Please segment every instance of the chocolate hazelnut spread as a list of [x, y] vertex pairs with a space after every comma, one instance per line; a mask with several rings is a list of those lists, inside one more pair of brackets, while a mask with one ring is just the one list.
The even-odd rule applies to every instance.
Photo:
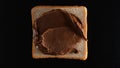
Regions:
[[82, 39], [86, 40], [86, 38], [85, 38], [81, 29], [82, 29], [82, 22], [73, 14], [67, 12], [60, 9], [54, 9], [52, 10], [47, 12], [40, 16], [36, 21], [34, 26], [35, 31], [33, 32], [34, 34], [34, 42], [36, 46], [38, 46], [40, 51], [46, 54], [57, 55], [63, 55], [72, 51], [76, 45], [77, 42]]

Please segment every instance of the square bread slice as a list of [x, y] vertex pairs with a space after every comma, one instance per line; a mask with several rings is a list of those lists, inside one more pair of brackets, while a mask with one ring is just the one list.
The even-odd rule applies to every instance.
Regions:
[[[31, 11], [32, 19], [32, 27], [33, 25], [34, 24], [36, 19], [40, 17], [39, 16], [45, 12], [49, 11], [53, 9], [61, 9], [73, 14], [77, 16], [81, 21], [84, 27], [82, 31], [83, 31], [84, 36], [87, 38], [87, 8], [84, 6], [37, 6], [33, 7]], [[68, 53], [64, 55], [52, 55], [44, 54], [38, 50], [38, 49], [34, 44], [32, 39], [32, 56], [34, 59], [47, 58], [58, 58], [67, 59], [71, 59], [86, 60], [87, 58], [88, 52], [87, 43], [88, 39], [87, 41], [83, 40], [79, 43], [77, 43], [77, 45], [76, 49], [80, 51], [81, 52], [76, 54], [72, 53]], [[34, 37], [34, 32], [33, 35]]]

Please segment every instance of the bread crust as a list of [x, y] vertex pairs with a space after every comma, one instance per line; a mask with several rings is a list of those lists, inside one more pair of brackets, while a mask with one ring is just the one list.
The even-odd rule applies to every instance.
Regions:
[[[33, 21], [37, 18], [36, 17], [35, 13], [37, 13], [37, 11], [41, 9], [41, 11], [45, 11], [42, 9], [57, 9], [55, 8], [60, 9], [64, 9], [68, 10], [69, 9], [73, 9], [74, 12], [73, 14], [75, 14], [75, 12], [78, 12], [79, 14], [79, 11], [75, 11], [74, 10], [73, 8], [76, 8], [82, 11], [80, 12], [83, 14], [83, 18], [82, 15], [80, 21], [82, 18], [83, 27], [84, 25], [83, 29], [83, 33], [86, 38], [87, 38], [87, 8], [84, 6], [36, 6], [31, 9], [32, 21], [32, 28], [34, 25], [35, 21]], [[86, 60], [88, 55], [87, 41], [83, 40], [83, 45], [84, 43], [83, 47], [83, 51], [82, 55], [84, 56], [80, 57], [81, 54], [76, 54], [78, 55], [73, 54], [69, 55], [71, 54], [61, 55], [55, 55], [57, 56], [53, 55], [46, 55], [40, 52], [39, 53], [40, 54], [36, 54], [36, 52], [39, 52], [38, 51], [35, 46], [33, 42], [33, 38], [32, 41], [32, 56], [34, 59], [47, 58], [58, 58], [67, 59], [71, 59]], [[77, 16], [79, 16], [78, 14]], [[33, 28], [32, 29], [33, 31]]]

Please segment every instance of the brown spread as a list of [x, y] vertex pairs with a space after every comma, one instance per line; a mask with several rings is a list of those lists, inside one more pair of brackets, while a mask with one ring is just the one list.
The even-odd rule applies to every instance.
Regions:
[[82, 27], [82, 22], [74, 15], [65, 11], [58, 9], [53, 9], [53, 10], [46, 12], [42, 15], [35, 21], [34, 30], [34, 42], [37, 47], [38, 45], [39, 50], [42, 52], [46, 54], [57, 55], [62, 55], [70, 52], [74, 50], [74, 46], [75, 47], [77, 42], [82, 39], [86, 40], [86, 39], [83, 34], [82, 30], [81, 30], [83, 26]]

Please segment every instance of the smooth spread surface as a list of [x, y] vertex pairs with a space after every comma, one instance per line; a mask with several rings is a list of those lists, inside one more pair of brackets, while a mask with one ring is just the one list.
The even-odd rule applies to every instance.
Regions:
[[80, 40], [80, 37], [78, 36], [68, 28], [66, 27], [61, 27], [59, 28], [49, 29], [42, 35], [43, 41], [42, 39], [42, 44], [45, 44], [43, 46], [47, 48], [49, 49], [47, 49], [48, 53], [55, 54], [64, 54], [71, 51], [79, 40]]
[[80, 20], [78, 20], [74, 15], [70, 14], [67, 13], [67, 12], [57, 9], [56, 10], [52, 10], [48, 12], [45, 13], [36, 20], [35, 29], [36, 36], [35, 34], [36, 39], [35, 40], [36, 46], [38, 46], [41, 52], [42, 50], [42, 52], [47, 54], [60, 55], [65, 54], [73, 50], [74, 46], [76, 46], [76, 44], [80, 39], [84, 38], [84, 36], [81, 29], [82, 28], [82, 24], [81, 24]]

